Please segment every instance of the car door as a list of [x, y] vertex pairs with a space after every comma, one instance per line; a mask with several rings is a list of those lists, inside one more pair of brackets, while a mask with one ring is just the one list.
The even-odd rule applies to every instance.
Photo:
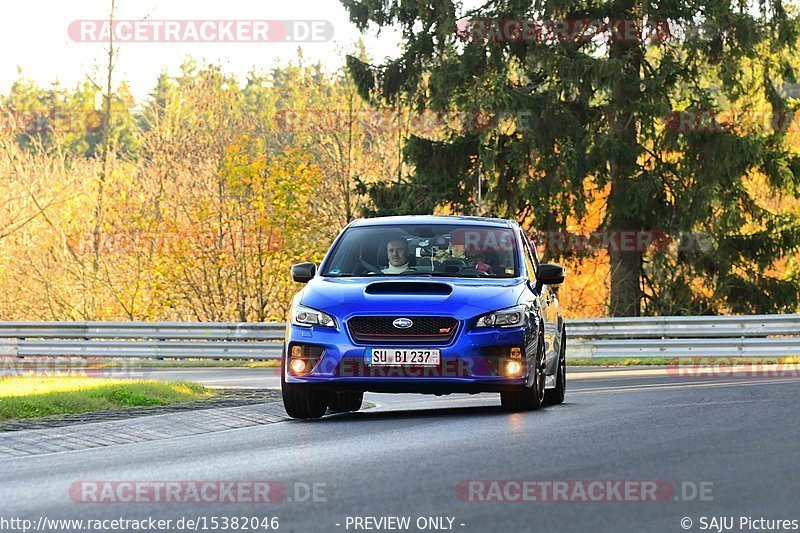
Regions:
[[[544, 325], [545, 350], [547, 363], [547, 373], [552, 374], [557, 363], [558, 345], [560, 340], [558, 337], [559, 326], [558, 321], [558, 303], [555, 292], [551, 286], [547, 285], [542, 285], [540, 291], [540, 303], [541, 313]], [[530, 257], [531, 261], [538, 272], [539, 259], [535, 246], [524, 236], [524, 243], [526, 252]]]
[[542, 311], [541, 302], [538, 291], [535, 290], [536, 270], [533, 260], [527, 248], [525, 237], [522, 231], [518, 230], [519, 242], [523, 263], [521, 267], [523, 274], [528, 280], [526, 289], [518, 303], [525, 304], [527, 317], [526, 323], [525, 340], [525, 351], [526, 357], [530, 360], [534, 360], [536, 355], [540, 319]]

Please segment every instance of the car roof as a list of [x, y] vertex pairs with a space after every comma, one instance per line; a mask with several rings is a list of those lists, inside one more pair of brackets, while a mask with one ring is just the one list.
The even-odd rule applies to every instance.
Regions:
[[416, 224], [445, 225], [454, 224], [474, 226], [484, 226], [503, 227], [510, 228], [518, 225], [515, 221], [497, 218], [466, 216], [436, 215], [406, 215], [404, 216], [393, 216], [359, 219], [351, 222], [350, 227], [357, 227], [393, 225]]

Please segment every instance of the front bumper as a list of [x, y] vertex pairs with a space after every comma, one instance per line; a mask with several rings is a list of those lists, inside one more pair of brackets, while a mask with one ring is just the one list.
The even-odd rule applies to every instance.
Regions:
[[[297, 344], [316, 355], [313, 367], [309, 373], [297, 376], [288, 371], [288, 363], [282, 366], [286, 383], [309, 384], [333, 390], [346, 390], [380, 392], [416, 392], [438, 394], [457, 392], [473, 393], [517, 390], [528, 383], [533, 362], [530, 357], [521, 359], [525, 367], [521, 376], [513, 378], [502, 376], [502, 364], [508, 360], [508, 348], [518, 347], [525, 353], [525, 328], [493, 328], [470, 330], [461, 323], [458, 331], [448, 344], [423, 344], [411, 346], [404, 343], [393, 344], [389, 342], [367, 344], [355, 343], [342, 324], [339, 330], [315, 326], [309, 328], [291, 325], [287, 326], [284, 359]], [[371, 366], [364, 363], [366, 349], [372, 347], [434, 348], [440, 350], [441, 364], [437, 367], [389, 367]]]

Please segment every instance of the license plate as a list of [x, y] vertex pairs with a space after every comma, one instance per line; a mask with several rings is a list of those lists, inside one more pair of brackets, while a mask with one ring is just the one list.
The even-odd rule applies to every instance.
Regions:
[[365, 359], [365, 363], [369, 365], [394, 366], [438, 366], [440, 363], [440, 350], [436, 349], [377, 348], [366, 349]]

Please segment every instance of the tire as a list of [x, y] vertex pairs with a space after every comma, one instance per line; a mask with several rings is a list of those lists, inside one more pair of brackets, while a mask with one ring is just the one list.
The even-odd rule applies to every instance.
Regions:
[[566, 331], [562, 329], [562, 340], [560, 348], [558, 365], [556, 375], [556, 387], [553, 389], [547, 390], [545, 394], [545, 405], [555, 405], [564, 403], [566, 388], [566, 363], [565, 359], [566, 351], [566, 344], [567, 340]]
[[285, 382], [285, 373], [284, 366], [282, 363], [281, 370], [281, 383], [282, 397], [285, 410], [290, 417], [298, 419], [313, 419], [322, 417], [327, 410], [330, 392], [305, 384], [293, 384]]
[[345, 391], [336, 391], [330, 393], [328, 407], [331, 411], [338, 412], [353, 412], [357, 411], [361, 408], [363, 400], [363, 392]]
[[501, 392], [501, 404], [504, 409], [512, 412], [536, 410], [544, 405], [545, 395], [545, 357], [544, 338], [540, 335], [537, 348], [537, 360], [533, 371], [535, 372], [534, 382], [532, 387], [525, 387], [520, 390], [514, 391]]

